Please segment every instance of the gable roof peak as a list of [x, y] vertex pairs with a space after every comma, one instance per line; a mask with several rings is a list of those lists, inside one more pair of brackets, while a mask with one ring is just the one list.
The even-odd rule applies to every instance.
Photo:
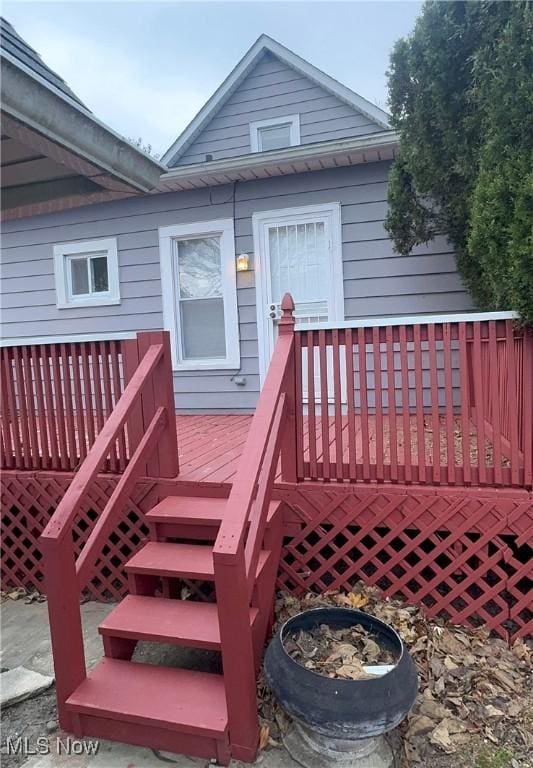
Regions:
[[267, 51], [335, 96], [365, 115], [385, 130], [390, 130], [389, 115], [383, 110], [320, 70], [268, 35], [262, 33], [194, 118], [162, 157], [162, 162], [168, 165], [177, 161], [180, 157], [231, 96], [263, 55]]

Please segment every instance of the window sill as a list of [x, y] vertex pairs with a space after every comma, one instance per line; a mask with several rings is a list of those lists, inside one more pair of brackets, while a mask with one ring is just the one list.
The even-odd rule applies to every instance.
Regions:
[[240, 361], [192, 361], [185, 363], [173, 363], [172, 369], [176, 372], [191, 371], [212, 371], [219, 370], [238, 371], [240, 367]]
[[104, 298], [102, 299], [86, 299], [78, 301], [74, 301], [65, 303], [57, 303], [56, 307], [61, 310], [68, 309], [73, 309], [87, 307], [112, 306], [121, 304], [121, 298]]

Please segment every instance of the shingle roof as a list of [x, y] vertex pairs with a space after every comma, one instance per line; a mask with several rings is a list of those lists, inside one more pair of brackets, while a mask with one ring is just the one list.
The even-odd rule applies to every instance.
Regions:
[[19, 61], [53, 86], [85, 109], [88, 109], [59, 75], [49, 68], [38, 53], [25, 42], [16, 31], [12, 25], [4, 18], [0, 16], [0, 42], [1, 48]]

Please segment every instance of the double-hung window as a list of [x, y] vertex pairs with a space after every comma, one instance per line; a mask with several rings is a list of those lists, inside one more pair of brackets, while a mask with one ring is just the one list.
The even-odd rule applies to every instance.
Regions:
[[115, 238], [88, 241], [58, 244], [54, 246], [54, 265], [58, 308], [72, 308], [84, 306], [120, 304], [117, 246]]
[[250, 140], [252, 152], [261, 152], [295, 146], [300, 144], [300, 130], [299, 115], [291, 115], [287, 116], [264, 120], [250, 123]]
[[164, 322], [165, 328], [170, 330], [172, 341], [174, 368], [187, 370], [227, 368], [238, 368], [240, 363], [238, 325], [233, 221], [229, 219], [164, 227], [160, 229], [160, 245]]

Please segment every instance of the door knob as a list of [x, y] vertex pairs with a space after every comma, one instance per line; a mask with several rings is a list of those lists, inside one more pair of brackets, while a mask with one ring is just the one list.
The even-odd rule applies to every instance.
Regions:
[[270, 317], [273, 319], [277, 318], [276, 317], [276, 312], [272, 311], [274, 312], [270, 312]]

